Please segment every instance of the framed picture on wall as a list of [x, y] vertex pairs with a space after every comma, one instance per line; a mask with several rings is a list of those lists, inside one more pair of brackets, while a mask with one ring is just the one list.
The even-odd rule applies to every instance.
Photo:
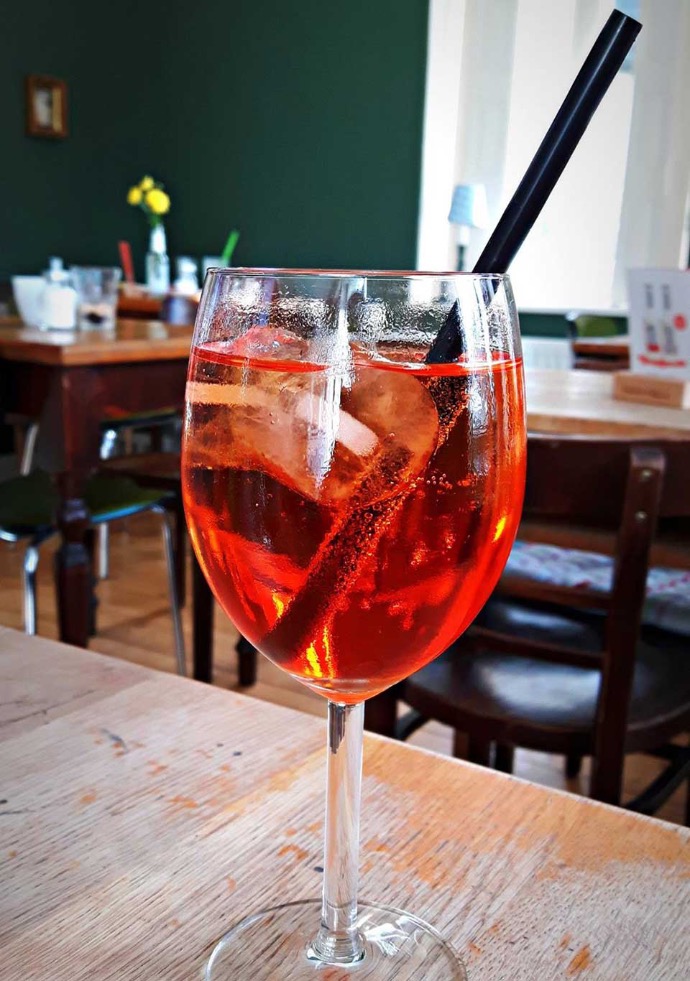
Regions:
[[65, 138], [67, 134], [67, 85], [63, 80], [43, 75], [29, 75], [26, 79], [26, 125], [27, 135], [48, 138]]

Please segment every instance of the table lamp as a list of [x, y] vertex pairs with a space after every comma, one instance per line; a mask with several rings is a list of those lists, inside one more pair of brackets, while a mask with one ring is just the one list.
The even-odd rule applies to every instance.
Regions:
[[458, 226], [457, 240], [458, 244], [458, 252], [457, 267], [458, 271], [463, 271], [464, 267], [465, 249], [469, 243], [470, 229], [475, 228], [484, 228], [488, 223], [488, 210], [485, 186], [481, 184], [460, 184], [454, 188], [450, 212], [448, 218], [449, 222]]

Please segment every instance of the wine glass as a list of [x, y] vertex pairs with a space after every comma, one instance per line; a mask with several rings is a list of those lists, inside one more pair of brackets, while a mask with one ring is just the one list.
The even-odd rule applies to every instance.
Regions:
[[323, 900], [285, 904], [245, 918], [220, 940], [207, 966], [207, 980], [307, 979], [321, 972], [324, 979], [465, 979], [463, 963], [435, 929], [411, 913], [356, 900], [364, 701], [410, 675], [448, 647], [475, 617], [493, 589], [509, 554], [521, 512], [526, 452], [522, 364], [517, 316], [509, 279], [500, 275], [238, 269], [213, 269], [206, 278], [195, 330], [188, 375], [183, 450], [183, 489], [186, 514], [195, 551], [216, 598], [244, 636], [289, 675], [328, 699], [327, 795]]

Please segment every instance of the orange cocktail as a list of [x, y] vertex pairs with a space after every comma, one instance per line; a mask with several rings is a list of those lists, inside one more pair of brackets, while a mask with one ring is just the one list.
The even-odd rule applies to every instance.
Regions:
[[[418, 351], [394, 349], [373, 361], [353, 350], [350, 384], [341, 387], [328, 366], [298, 359], [302, 342], [276, 329], [272, 355], [252, 354], [248, 339], [199, 346], [192, 355], [188, 387], [189, 424], [184, 459], [184, 493], [191, 534], [204, 571], [220, 604], [242, 633], [279, 666], [314, 689], [348, 702], [367, 697], [411, 674], [441, 652], [478, 613], [502, 569], [514, 537], [524, 481], [525, 453], [519, 434], [524, 412], [520, 362], [496, 354], [488, 364], [424, 365]], [[255, 341], [272, 330], [265, 326], [252, 332]], [[488, 423], [487, 410], [501, 421]]]

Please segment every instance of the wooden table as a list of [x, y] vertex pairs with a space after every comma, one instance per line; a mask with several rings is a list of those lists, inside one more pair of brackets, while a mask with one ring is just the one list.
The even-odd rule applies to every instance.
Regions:
[[[0, 629], [0, 724], [3, 783], [0, 828], [3, 868], [0, 887], [1, 981], [22, 977], [45, 981], [185, 981], [200, 977], [203, 963], [218, 936], [244, 914], [291, 899], [317, 897], [321, 885], [324, 723], [310, 716], [80, 650]], [[362, 832], [362, 896], [409, 908], [433, 921], [465, 957], [471, 981], [553, 981], [572, 978], [602, 981], [682, 981], [690, 975], [690, 831], [369, 735], [366, 740]], [[238, 968], [237, 981], [284, 981], [285, 975]]]
[[528, 427], [531, 431], [561, 434], [586, 434], [631, 438], [690, 438], [690, 411], [613, 400], [613, 376], [607, 373], [583, 370], [562, 371], [543, 369], [533, 369], [526, 374], [527, 412]]
[[41, 464], [59, 475], [62, 501], [58, 519], [63, 541], [55, 559], [61, 639], [85, 647], [88, 639], [90, 584], [89, 563], [85, 540], [88, 518], [83, 496], [85, 481], [99, 459], [100, 425], [104, 418], [165, 408], [183, 409], [186, 372], [192, 333], [191, 327], [174, 327], [158, 321], [118, 320], [115, 331], [45, 332], [20, 326], [16, 320], [0, 326], [0, 397], [2, 408], [40, 419]]
[[103, 365], [127, 362], [146, 362], [164, 360], [188, 360], [193, 328], [188, 326], [174, 326], [158, 320], [118, 319], [114, 331], [93, 330], [89, 331], [44, 331], [24, 326], [17, 318], [0, 319], [0, 357], [17, 362], [46, 364], [67, 367]]
[[162, 296], [150, 294], [145, 288], [133, 291], [121, 288], [118, 297], [117, 313], [119, 317], [125, 318], [129, 317], [146, 319], [148, 318], [161, 319]]

